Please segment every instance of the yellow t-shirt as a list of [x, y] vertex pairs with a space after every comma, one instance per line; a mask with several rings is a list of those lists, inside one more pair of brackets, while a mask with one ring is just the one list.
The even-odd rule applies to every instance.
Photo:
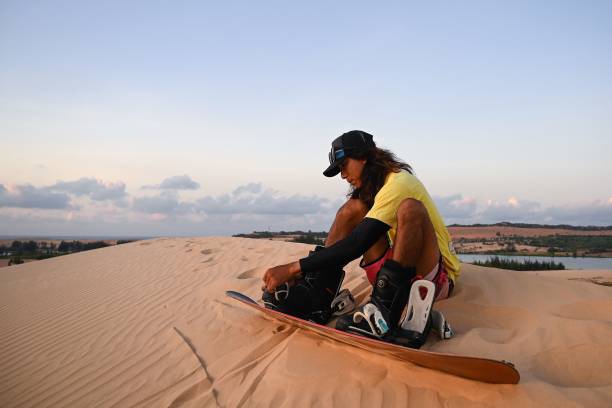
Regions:
[[460, 275], [460, 262], [455, 252], [450, 235], [433, 201], [423, 185], [416, 177], [405, 170], [396, 173], [391, 172], [387, 177], [383, 186], [376, 195], [373, 206], [366, 215], [366, 217], [379, 220], [390, 226], [388, 233], [391, 246], [395, 240], [397, 229], [397, 210], [401, 202], [407, 198], [412, 198], [420, 201], [424, 204], [436, 233], [438, 245], [445, 267], [450, 278], [455, 282]]

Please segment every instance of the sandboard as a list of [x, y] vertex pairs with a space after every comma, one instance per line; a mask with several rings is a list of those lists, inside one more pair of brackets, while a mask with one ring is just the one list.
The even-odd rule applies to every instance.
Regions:
[[515, 384], [519, 382], [520, 376], [514, 365], [508, 362], [476, 357], [472, 357], [414, 349], [342, 331], [266, 308], [247, 296], [235, 291], [226, 291], [226, 295], [270, 317], [297, 327], [305, 329], [331, 339], [382, 355], [388, 356], [424, 367], [437, 370], [473, 380], [497, 384]]

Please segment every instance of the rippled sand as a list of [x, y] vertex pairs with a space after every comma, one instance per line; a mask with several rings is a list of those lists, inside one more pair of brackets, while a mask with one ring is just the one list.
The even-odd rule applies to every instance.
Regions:
[[[0, 407], [59, 406], [287, 406], [475, 406], [608, 406], [612, 398], [612, 288], [594, 281], [612, 281], [612, 271], [512, 272], [466, 265], [453, 297], [434, 306], [444, 312], [458, 333], [454, 339], [442, 342], [431, 336], [424, 349], [513, 361], [523, 377], [519, 385], [491, 385], [472, 381], [393, 360], [323, 338], [265, 318], [224, 296], [225, 289], [239, 290], [257, 299], [260, 294], [260, 278], [267, 267], [305, 256], [311, 246], [276, 241], [229, 238], [176, 238], [142, 241], [0, 269]], [[346, 284], [360, 301], [366, 298], [370, 288], [356, 261], [348, 265]]]

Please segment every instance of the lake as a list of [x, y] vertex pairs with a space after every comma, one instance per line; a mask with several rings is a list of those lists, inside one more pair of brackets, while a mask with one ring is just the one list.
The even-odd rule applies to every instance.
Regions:
[[562, 263], [566, 269], [612, 269], [612, 258], [566, 257], [520, 256], [493, 255], [473, 254], [459, 254], [458, 256], [462, 262], [471, 263], [477, 260], [483, 262], [492, 257], [497, 256], [501, 259], [512, 260], [520, 262], [527, 260], [543, 262], [548, 262], [553, 261], [556, 263]]

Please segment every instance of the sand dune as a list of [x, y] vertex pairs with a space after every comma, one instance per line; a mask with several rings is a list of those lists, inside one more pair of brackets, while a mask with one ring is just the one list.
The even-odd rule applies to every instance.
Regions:
[[[454, 339], [442, 342], [432, 336], [424, 349], [514, 361], [523, 378], [518, 386], [483, 384], [400, 362], [319, 337], [314, 334], [267, 319], [224, 297], [224, 290], [239, 290], [255, 298], [260, 297], [260, 277], [267, 267], [306, 255], [310, 245], [238, 238], [172, 238], [137, 242], [1, 269], [0, 274], [0, 407], [60, 406], [224, 406], [416, 406], [608, 406], [612, 400], [612, 287], [592, 283], [612, 281], [612, 271], [512, 272], [466, 265], [453, 297], [434, 306], [444, 312], [458, 333]], [[370, 288], [356, 261], [348, 265], [346, 285], [361, 301], [367, 297]]]

